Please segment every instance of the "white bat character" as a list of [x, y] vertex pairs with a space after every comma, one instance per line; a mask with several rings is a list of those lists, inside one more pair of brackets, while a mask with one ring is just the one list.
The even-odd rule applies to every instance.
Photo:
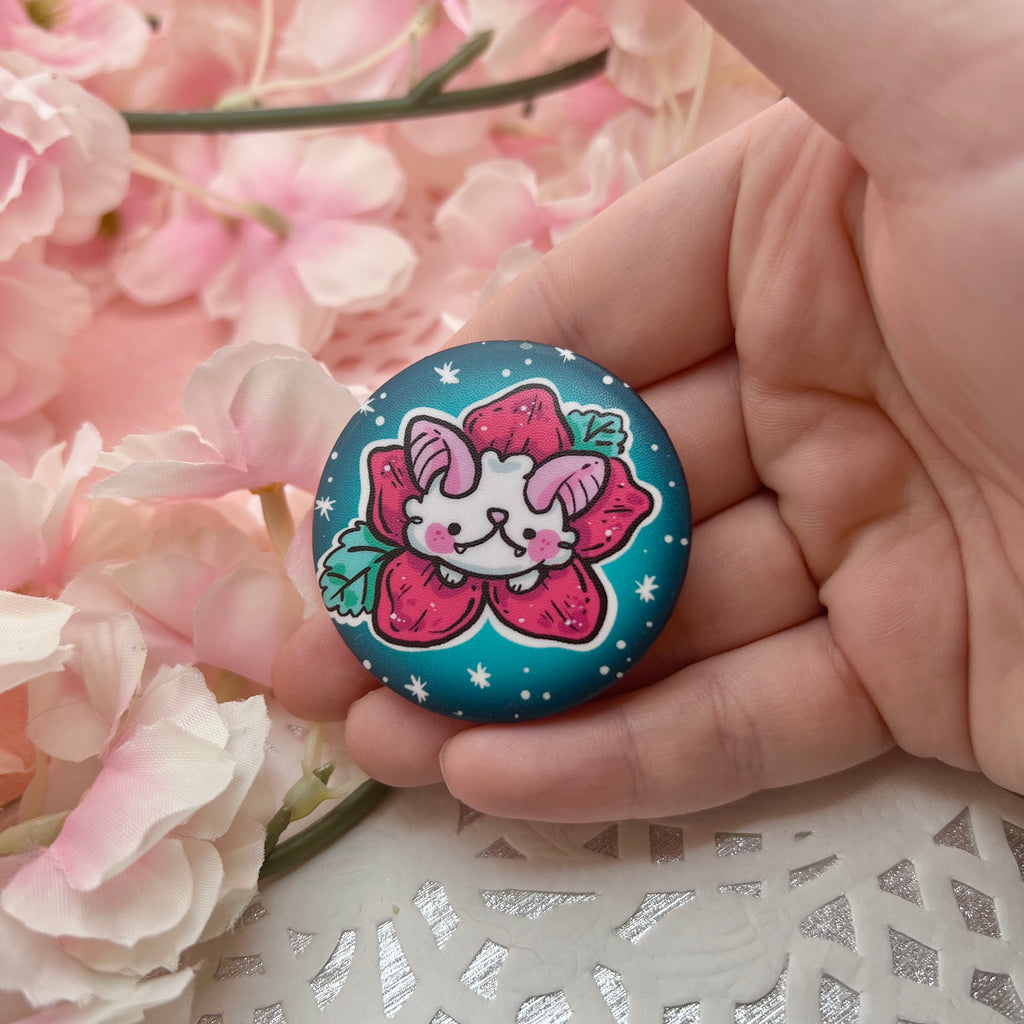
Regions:
[[406, 539], [408, 546], [436, 563], [439, 575], [448, 585], [457, 586], [469, 575], [506, 580], [511, 591], [527, 592], [539, 584], [546, 568], [564, 565], [571, 559], [578, 537], [568, 521], [585, 510], [600, 492], [609, 473], [605, 457], [596, 452], [556, 454], [538, 463], [527, 454], [502, 455], [488, 448], [478, 456], [460, 428], [428, 416], [416, 416], [407, 425], [404, 444], [412, 478], [424, 494], [407, 500], [403, 509], [408, 520]]

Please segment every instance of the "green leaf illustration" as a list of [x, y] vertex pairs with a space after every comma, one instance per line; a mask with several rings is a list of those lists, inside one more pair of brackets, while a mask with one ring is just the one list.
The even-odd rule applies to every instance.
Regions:
[[595, 407], [569, 411], [566, 418], [574, 439], [574, 449], [599, 452], [609, 457], [615, 457], [623, 454], [628, 440], [628, 433], [625, 428], [621, 414]]
[[336, 537], [336, 546], [328, 552], [319, 579], [327, 609], [340, 615], [357, 617], [372, 610], [376, 589], [377, 576], [383, 564], [396, 548], [381, 541], [373, 535], [365, 522], [358, 521]]

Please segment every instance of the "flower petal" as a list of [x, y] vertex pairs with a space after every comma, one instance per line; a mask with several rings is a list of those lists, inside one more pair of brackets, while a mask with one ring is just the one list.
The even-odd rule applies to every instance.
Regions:
[[[103, 770], [66, 821], [60, 835], [48, 851], [55, 859], [68, 886], [75, 891], [94, 892], [135, 864], [200, 807], [219, 796], [231, 782], [234, 769], [231, 759], [220, 746], [167, 721], [139, 728], [105, 758]], [[97, 935], [87, 930], [75, 933], [69, 929], [66, 934]]]
[[575, 551], [577, 556], [590, 561], [600, 560], [621, 549], [630, 539], [641, 522], [648, 517], [653, 507], [651, 494], [635, 481], [628, 466], [619, 458], [608, 459], [608, 472], [604, 488], [591, 505], [577, 518], [570, 520], [570, 527], [579, 533]]
[[495, 613], [508, 626], [518, 632], [538, 638], [578, 644], [586, 643], [598, 633], [604, 621], [607, 605], [607, 597], [603, 584], [594, 577], [590, 569], [578, 558], [573, 558], [567, 565], [550, 570], [535, 587], [521, 593], [513, 592], [504, 580], [488, 582], [488, 596]]
[[404, 188], [403, 174], [397, 161], [387, 148], [376, 145], [359, 135], [344, 136], [333, 134], [314, 139], [306, 150], [296, 174], [296, 185], [301, 193], [316, 196], [323, 218], [344, 218], [379, 210], [399, 200]]
[[59, 861], [50, 848], [27, 864], [4, 889], [0, 901], [3, 910], [35, 931], [54, 936], [93, 938], [116, 938], [118, 942], [128, 945], [177, 926], [188, 913], [193, 896], [194, 880], [181, 839], [166, 838], [114, 876], [91, 891], [70, 886]]
[[403, 509], [409, 497], [420, 497], [420, 491], [410, 477], [403, 446], [395, 445], [385, 447], [373, 448], [368, 458], [369, 496], [367, 504], [369, 524], [373, 530], [381, 539], [400, 546], [405, 544], [404, 532], [408, 520]]
[[270, 685], [270, 668], [278, 650], [302, 621], [303, 604], [300, 596], [288, 580], [278, 573], [245, 564], [225, 575], [210, 587], [195, 607], [194, 620], [194, 640], [197, 660], [231, 671], [264, 685]]
[[[116, 934], [92, 938], [62, 937], [61, 941], [67, 950], [96, 969], [112, 972], [128, 972], [145, 976], [155, 971], [172, 970], [178, 966], [182, 949], [192, 945], [203, 932], [204, 925], [217, 901], [223, 870], [221, 860], [213, 844], [174, 836], [173, 841], [180, 842], [190, 870], [192, 887], [191, 898], [180, 919], [173, 927], [141, 938], [131, 943], [123, 943]], [[145, 917], [148, 907], [141, 907], [139, 917]]]
[[478, 451], [493, 449], [503, 456], [526, 453], [538, 462], [560, 452], [572, 449], [572, 437], [560, 409], [557, 397], [551, 389], [536, 385], [524, 385], [507, 392], [498, 398], [469, 412], [464, 419], [463, 429]]
[[409, 283], [416, 260], [415, 252], [406, 240], [394, 231], [377, 225], [345, 220], [334, 220], [304, 227], [301, 234], [289, 248], [288, 257], [291, 265], [309, 296], [319, 305], [335, 309], [360, 310], [380, 307], [404, 292]]
[[72, 606], [45, 598], [0, 591], [0, 693], [36, 676], [58, 669], [68, 658], [71, 649], [61, 646], [61, 631], [73, 612]]
[[280, 482], [297, 486], [309, 492], [316, 491], [326, 455], [345, 423], [358, 407], [358, 402], [350, 390], [331, 377], [324, 367], [302, 352], [287, 349], [287, 355], [268, 357], [255, 364], [240, 382], [228, 409], [243, 459], [251, 474], [250, 487]]
[[470, 576], [461, 584], [452, 586], [442, 581], [433, 563], [412, 552], [403, 550], [391, 558], [381, 571], [374, 617], [376, 631], [389, 642], [409, 646], [432, 646], [449, 639], [470, 628], [479, 616], [484, 606], [482, 581]]
[[162, 304], [177, 301], [199, 291], [219, 270], [228, 258], [231, 243], [227, 228], [220, 220], [196, 217], [183, 217], [170, 220], [126, 252], [117, 271], [117, 283], [134, 300], [143, 304]]
[[[229, 732], [223, 748], [233, 762], [233, 778], [222, 793], [195, 813], [178, 830], [178, 834], [220, 843], [224, 854], [247, 856], [246, 850], [249, 845], [245, 837], [249, 815], [254, 814], [266, 820], [277, 808], [269, 802], [269, 793], [254, 794], [253, 790], [266, 758], [264, 745], [270, 730], [270, 720], [266, 702], [260, 695], [243, 700], [226, 701], [217, 705], [218, 714]], [[254, 885], [262, 859], [260, 855], [252, 873], [243, 871], [239, 880], [249, 886]], [[229, 838], [229, 833], [235, 826], [240, 834]]]

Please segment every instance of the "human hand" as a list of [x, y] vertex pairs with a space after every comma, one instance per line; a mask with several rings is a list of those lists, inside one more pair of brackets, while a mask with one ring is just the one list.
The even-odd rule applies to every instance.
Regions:
[[347, 716], [349, 751], [368, 773], [399, 786], [444, 781], [468, 806], [499, 815], [566, 821], [654, 816], [691, 810], [844, 769], [896, 744], [915, 754], [982, 771], [1004, 786], [1024, 791], [1024, 443], [1019, 398], [1024, 366], [1024, 10], [1008, 0], [987, 4], [984, 15], [948, 0], [870, 0], [865, 4], [704, 0], [696, 5], [816, 119], [786, 100], [634, 190], [512, 284], [462, 330], [454, 342], [519, 337], [575, 349], [631, 382], [666, 425], [688, 474], [695, 524], [689, 575], [669, 626], [633, 673], [601, 698], [552, 719], [513, 725], [474, 725], [431, 715], [376, 684], [345, 649], [325, 613], [310, 620], [283, 650], [275, 667], [275, 691], [294, 712], [314, 719]]

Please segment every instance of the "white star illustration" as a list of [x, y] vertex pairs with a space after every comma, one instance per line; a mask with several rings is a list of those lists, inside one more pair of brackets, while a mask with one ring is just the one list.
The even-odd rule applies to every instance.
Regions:
[[564, 362], [572, 361], [576, 359], [576, 356], [570, 349], [557, 347], [556, 350], [562, 358]]
[[434, 367], [435, 372], [439, 374], [441, 384], [456, 384], [460, 383], [457, 375], [462, 371], [458, 368], [452, 369], [452, 362], [445, 362], [442, 367]]
[[371, 404], [371, 400], [367, 399], [359, 406], [358, 411], [361, 414], [371, 413], [375, 411]]
[[652, 575], [645, 575], [642, 583], [639, 581], [635, 581], [637, 585], [636, 593], [645, 604], [654, 600], [654, 591], [660, 587], [655, 581], [656, 577]]
[[476, 669], [467, 668], [472, 683], [482, 689], [490, 686], [489, 680], [490, 674], [479, 661]]
[[334, 509], [334, 499], [329, 497], [324, 498], [317, 498], [315, 504], [316, 511], [320, 513], [325, 519], [330, 519], [330, 514]]
[[412, 695], [416, 697], [417, 701], [421, 704], [425, 702], [429, 695], [425, 689], [424, 684], [421, 678], [412, 674], [410, 677], [411, 683], [404, 686], [405, 689], [410, 691]]

